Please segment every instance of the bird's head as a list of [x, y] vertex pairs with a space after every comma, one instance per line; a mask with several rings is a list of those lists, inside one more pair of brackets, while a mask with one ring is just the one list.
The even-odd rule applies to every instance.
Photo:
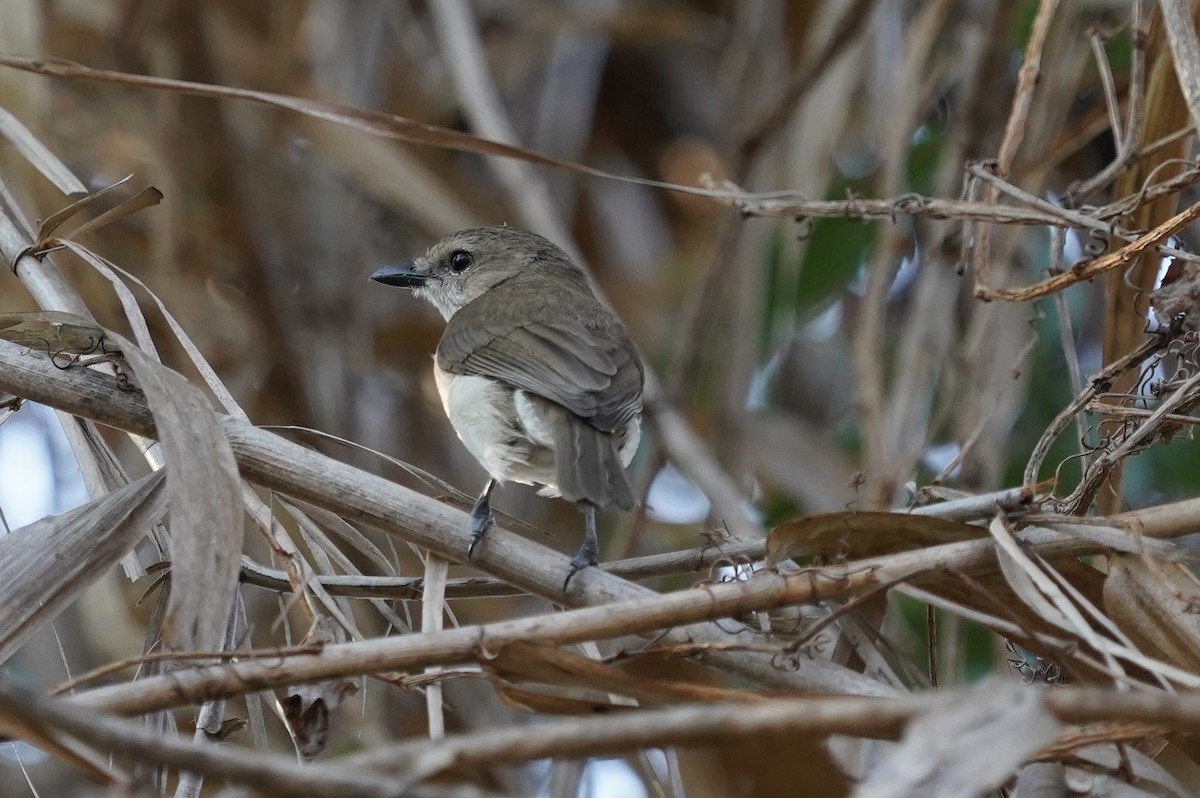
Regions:
[[561, 249], [542, 236], [515, 227], [497, 226], [459, 231], [437, 242], [413, 261], [383, 267], [371, 275], [371, 279], [386, 284], [411, 289], [414, 295], [429, 302], [448, 320], [459, 310], [497, 285], [538, 266], [565, 269], [582, 277], [582, 272]]

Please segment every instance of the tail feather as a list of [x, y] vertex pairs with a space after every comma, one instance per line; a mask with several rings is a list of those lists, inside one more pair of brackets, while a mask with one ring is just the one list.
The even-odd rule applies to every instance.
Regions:
[[599, 508], [605, 508], [614, 505], [626, 510], [632, 509], [636, 503], [631, 482], [620, 458], [614, 435], [599, 430], [577, 418], [566, 418], [557, 427], [555, 441], [558, 487], [563, 497], [576, 502], [586, 501]]

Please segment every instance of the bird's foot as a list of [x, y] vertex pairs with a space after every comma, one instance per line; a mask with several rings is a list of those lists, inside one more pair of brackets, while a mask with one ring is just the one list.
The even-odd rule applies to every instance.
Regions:
[[585, 538], [580, 548], [570, 562], [570, 569], [563, 584], [563, 590], [565, 593], [572, 578], [580, 570], [598, 563], [599, 547], [596, 529], [596, 507], [589, 502], [584, 501], [579, 503], [585, 517]]
[[567, 590], [571, 580], [578, 571], [588, 567], [597, 565], [598, 561], [598, 547], [588, 544], [592, 541], [585, 540], [584, 544], [570, 562], [569, 570], [563, 584], [563, 592]]
[[494, 517], [490, 505], [490, 494], [494, 486], [494, 481], [489, 481], [488, 485], [472, 507], [471, 516], [471, 534], [467, 551], [468, 559], [472, 556], [474, 549], [483, 537], [488, 528], [494, 524]]
[[472, 513], [471, 530], [471, 534], [467, 552], [468, 558], [471, 558], [474, 550], [483, 537], [488, 528], [494, 523], [494, 516], [489, 510], [485, 514], [479, 515]]

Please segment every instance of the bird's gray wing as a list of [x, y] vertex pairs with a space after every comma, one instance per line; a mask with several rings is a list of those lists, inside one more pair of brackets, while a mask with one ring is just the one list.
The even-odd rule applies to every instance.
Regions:
[[577, 317], [558, 313], [544, 315], [539, 319], [517, 318], [486, 296], [464, 307], [451, 319], [436, 351], [438, 368], [454, 373], [489, 377], [553, 401], [602, 431], [614, 432], [640, 412], [643, 370], [633, 345], [615, 317], [597, 316], [590, 327]]

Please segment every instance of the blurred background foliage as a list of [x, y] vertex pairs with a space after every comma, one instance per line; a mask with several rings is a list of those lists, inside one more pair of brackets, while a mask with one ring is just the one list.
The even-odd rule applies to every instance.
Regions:
[[[1080, 286], [1060, 306], [975, 303], [964, 257], [978, 228], [899, 213], [892, 220], [745, 218], [716, 200], [538, 167], [524, 171], [548, 194], [563, 244], [578, 248], [661, 378], [667, 399], [682, 409], [767, 527], [801, 513], [904, 505], [910, 481], [981, 491], [1018, 484], [1034, 441], [1077, 391], [1066, 368], [1065, 347], [1077, 351], [1084, 376], [1100, 367], [1103, 285]], [[142, 279], [174, 312], [257, 424], [312, 427], [398, 457], [474, 494], [484, 475], [454, 437], [437, 403], [429, 361], [443, 322], [411, 298], [366, 280], [382, 264], [412, 256], [449, 231], [481, 224], [539, 225], [526, 191], [484, 157], [398, 143], [335, 125], [239, 102], [3, 71], [0, 76], [2, 104], [96, 189], [129, 174], [165, 193], [164, 203], [95, 235], [89, 244]], [[962, 195], [964, 163], [996, 157], [1036, 3], [1032, 0], [476, 0], [468, 40], [521, 146], [622, 175], [693, 185], [706, 173], [756, 192], [790, 190], [812, 199]], [[402, 0], [175, 0], [6, 0], [0, 6], [0, 52], [71, 59], [89, 66], [336, 101], [478, 134], [477, 105], [456, 74], [452, 31], [439, 26], [431, 3]], [[1120, 0], [1076, 0], [1056, 14], [1029, 120], [1009, 181], [1038, 196], [1059, 198], [1114, 157], [1089, 29], [1104, 31], [1103, 52], [1122, 90], [1130, 63], [1129, 4]], [[692, 486], [662, 475], [669, 456], [652, 430], [633, 471], [649, 499], [635, 517], [610, 519], [604, 559], [694, 545], [700, 531], [721, 526]], [[1195, 495], [1200, 459], [1189, 439], [1151, 449], [1128, 464], [1121, 508]], [[991, 262], [1002, 283], [1031, 283], [1051, 264], [1044, 229], [995, 228]], [[66, 203], [18, 155], [0, 145], [4, 187], [43, 219]], [[119, 602], [109, 619], [80, 621], [123, 631], [103, 641], [82, 633], [70, 656], [82, 665], [122, 654], [145, 621]], [[498, 495], [499, 508], [542, 529], [574, 530], [575, 510], [511, 486]], [[101, 322], [120, 327], [122, 314], [104, 279], [65, 256], [61, 261]], [[424, 490], [415, 478], [369, 454], [295, 433], [335, 456]], [[1080, 445], [1071, 432], [1057, 442], [1042, 478], [1062, 463], [1060, 493], [1070, 492]], [[513, 599], [463, 605], [464, 618], [511, 614]], [[35, 308], [11, 279], [3, 292], [3, 311]], [[189, 374], [185, 359], [167, 346], [164, 359]], [[1070, 334], [1064, 342], [1057, 313], [1069, 307]], [[147, 302], [158, 340], [172, 338]], [[552, 535], [552, 545], [574, 550], [575, 538]], [[1071, 233], [1065, 246], [1079, 258], [1084, 244]], [[1106, 187], [1085, 202], [1107, 202]]]

